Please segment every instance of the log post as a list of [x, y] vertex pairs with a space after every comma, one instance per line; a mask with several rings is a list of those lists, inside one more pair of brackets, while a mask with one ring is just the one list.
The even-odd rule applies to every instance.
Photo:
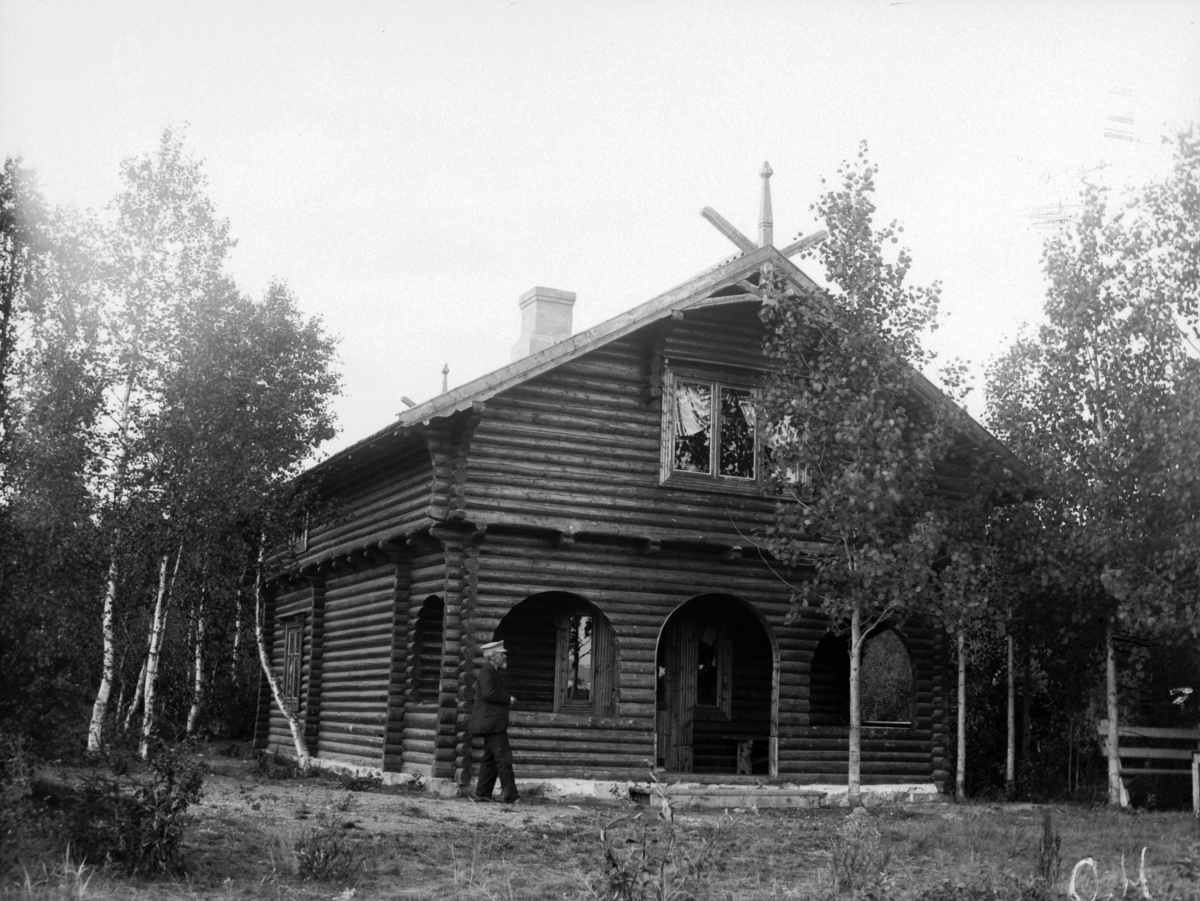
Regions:
[[387, 691], [387, 708], [382, 755], [382, 769], [386, 772], [399, 772], [403, 765], [403, 742], [405, 709], [409, 691], [408, 679], [410, 658], [409, 639], [409, 620], [411, 573], [411, 560], [403, 545], [390, 542], [381, 542], [379, 548], [391, 561], [394, 573], [391, 634], [392, 638], [391, 653]]

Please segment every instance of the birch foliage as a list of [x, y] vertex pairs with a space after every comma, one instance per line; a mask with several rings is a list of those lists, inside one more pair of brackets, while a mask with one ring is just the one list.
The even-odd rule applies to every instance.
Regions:
[[861, 720], [859, 700], [859, 669], [864, 641], [874, 627], [928, 606], [934, 562], [945, 545], [949, 523], [934, 483], [935, 467], [952, 453], [955, 407], [935, 394], [917, 395], [917, 371], [934, 363], [922, 340], [936, 324], [940, 288], [910, 284], [911, 254], [899, 244], [901, 227], [894, 222], [879, 227], [875, 221], [875, 169], [863, 144], [857, 159], [839, 168], [839, 181], [813, 207], [830, 233], [818, 252], [829, 287], [800, 293], [776, 287], [763, 315], [768, 329], [766, 353], [776, 368], [768, 380], [762, 403], [771, 463], [765, 481], [779, 501], [765, 542], [774, 556], [804, 578], [795, 583], [793, 603], [822, 610], [834, 629], [850, 632], [850, 799], [859, 802]]
[[1003, 439], [1045, 474], [1045, 492], [1038, 509], [1037, 547], [1025, 550], [1041, 581], [1069, 598], [1077, 621], [1101, 619], [1108, 624], [1104, 663], [1111, 752], [1109, 763], [1110, 803], [1120, 803], [1115, 746], [1120, 705], [1113, 645], [1117, 633], [1129, 632], [1164, 640], [1200, 637], [1200, 575], [1197, 537], [1200, 503], [1200, 368], [1200, 128], [1194, 125], [1175, 135], [1175, 166], [1169, 177], [1113, 202], [1107, 190], [1085, 183], [1080, 214], [1067, 230], [1047, 241], [1043, 261], [1048, 286], [1042, 326], [1015, 343], [989, 370], [989, 421]]

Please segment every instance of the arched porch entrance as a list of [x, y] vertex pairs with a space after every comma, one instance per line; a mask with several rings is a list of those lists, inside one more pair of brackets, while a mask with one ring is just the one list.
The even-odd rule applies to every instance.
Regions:
[[774, 775], [776, 767], [775, 742], [778, 700], [778, 653], [775, 638], [754, 608], [732, 595], [711, 594], [695, 597], [671, 612], [660, 633], [656, 657], [656, 764], [671, 772]]

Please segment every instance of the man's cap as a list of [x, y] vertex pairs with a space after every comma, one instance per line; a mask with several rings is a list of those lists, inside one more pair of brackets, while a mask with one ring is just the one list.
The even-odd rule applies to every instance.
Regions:
[[480, 647], [481, 652], [485, 655], [491, 653], [507, 653], [502, 640], [482, 644]]

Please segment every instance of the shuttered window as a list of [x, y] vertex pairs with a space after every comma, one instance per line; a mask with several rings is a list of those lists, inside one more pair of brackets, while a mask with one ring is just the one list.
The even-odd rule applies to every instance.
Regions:
[[293, 620], [286, 623], [284, 632], [283, 689], [284, 699], [295, 708], [299, 702], [301, 683], [301, 661], [303, 626], [303, 620]]

